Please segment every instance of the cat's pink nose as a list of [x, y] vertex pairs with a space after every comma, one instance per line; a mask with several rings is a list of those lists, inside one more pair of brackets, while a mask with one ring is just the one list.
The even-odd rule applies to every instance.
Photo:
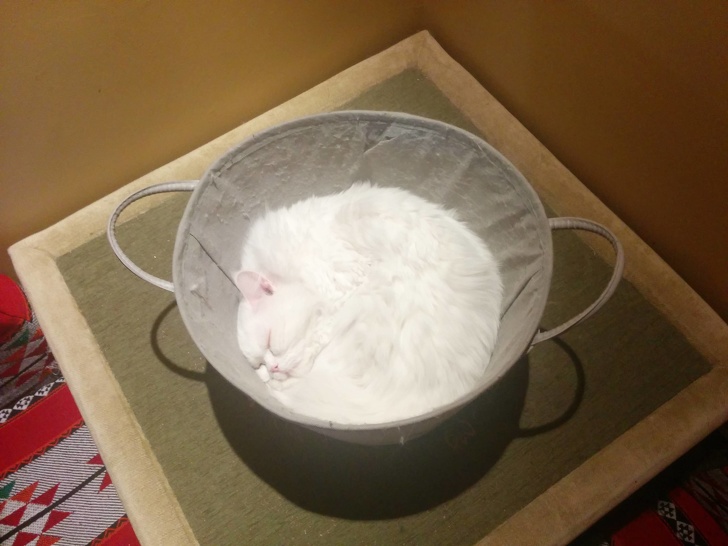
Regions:
[[272, 372], [277, 372], [279, 371], [279, 367], [278, 363], [277, 363], [273, 365], [271, 369]]

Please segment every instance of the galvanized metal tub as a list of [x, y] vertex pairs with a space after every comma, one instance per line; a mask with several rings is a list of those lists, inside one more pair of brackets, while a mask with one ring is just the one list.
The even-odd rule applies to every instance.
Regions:
[[[341, 440], [365, 444], [400, 443], [426, 433], [487, 390], [534, 344], [559, 334], [596, 312], [610, 297], [622, 276], [623, 254], [618, 239], [603, 226], [580, 218], [547, 218], [539, 198], [524, 177], [499, 152], [477, 136], [448, 124], [396, 112], [343, 111], [310, 116], [276, 126], [246, 139], [212, 164], [199, 181], [171, 182], [141, 190], [122, 202], [109, 220], [107, 233], [114, 252], [129, 269], [149, 282], [175, 293], [179, 309], [190, 335], [210, 364], [226, 379], [258, 403], [280, 417]], [[381, 186], [396, 186], [452, 209], [487, 242], [499, 262], [505, 289], [497, 344], [484, 375], [471, 392], [452, 403], [414, 418], [383, 424], [350, 425], [300, 416], [276, 400], [242, 355], [237, 342], [237, 313], [241, 296], [232, 279], [239, 268], [243, 243], [250, 223], [267, 208], [278, 208], [314, 195], [325, 195], [341, 191], [364, 179]], [[555, 229], [583, 229], [602, 235], [611, 242], [617, 255], [613, 276], [599, 298], [579, 315], [555, 329], [540, 333], [538, 327], [548, 297], [553, 261], [551, 231]], [[152, 276], [138, 268], [120, 249], [114, 234], [117, 217], [131, 203], [147, 195], [168, 191], [193, 191], [177, 233], [173, 262], [173, 283]]]

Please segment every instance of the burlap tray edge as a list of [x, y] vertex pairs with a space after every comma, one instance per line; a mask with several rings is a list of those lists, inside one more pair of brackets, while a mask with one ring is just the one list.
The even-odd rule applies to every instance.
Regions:
[[[421, 70], [529, 179], [549, 207], [559, 214], [583, 216], [603, 223], [619, 236], [628, 255], [626, 277], [671, 321], [715, 368], [560, 481], [483, 539], [480, 544], [564, 544], [728, 418], [723, 402], [728, 389], [728, 327], [711, 308], [632, 231], [574, 177], [537, 139], [441, 48], [425, 30], [383, 52], [356, 65], [307, 92], [245, 124], [177, 160], [133, 182], [48, 229], [15, 245], [9, 249], [18, 274], [27, 291], [59, 361], [103, 362], [103, 382], [109, 381], [110, 370], [74, 303], [53, 260], [103, 231], [109, 213], [125, 196], [152, 183], [200, 176], [200, 164], [205, 166], [237, 140], [275, 123], [337, 106], [367, 88], [412, 66]], [[95, 412], [93, 398], [87, 391], [90, 381], [77, 369], [67, 377], [84, 416], [90, 416], [90, 427], [112, 474], [127, 475], [125, 458], [114, 452], [119, 440], [91, 425], [102, 417]], [[140, 491], [124, 477], [116, 487], [143, 542], [158, 543], [159, 516], [151, 517], [149, 498], [139, 499]], [[148, 470], [164, 483], [165, 502], [172, 503], [185, 528], [190, 530], [151, 451]], [[140, 441], [146, 442], [125, 401], [117, 399]], [[675, 419], [688, 422], [679, 441], [675, 442]], [[124, 399], [112, 375], [113, 395]], [[83, 240], [68, 241], [75, 233], [83, 233]], [[72, 307], [77, 315], [71, 321], [67, 310]], [[85, 329], [82, 336], [72, 330], [80, 326]], [[135, 215], [149, 209], [153, 204], [136, 210]], [[598, 508], [591, 502], [600, 494]], [[194, 541], [190, 531], [182, 538]]]

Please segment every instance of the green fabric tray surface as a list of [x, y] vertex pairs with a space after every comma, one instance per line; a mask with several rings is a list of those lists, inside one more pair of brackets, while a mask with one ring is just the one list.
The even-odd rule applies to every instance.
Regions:
[[[104, 235], [99, 236], [58, 259], [58, 266], [100, 346], [200, 544], [472, 544], [711, 368], [707, 361], [625, 280], [613, 298], [596, 316], [557, 339], [537, 346], [502, 380], [476, 402], [429, 435], [401, 446], [373, 448], [341, 443], [277, 419], [230, 385], [205, 362], [184, 328], [172, 294], [153, 287], [128, 272], [113, 254]], [[610, 268], [573, 233], [554, 234], [555, 267], [553, 284], [542, 326], [551, 328], [579, 312], [597, 296], [609, 278]], [[139, 265], [158, 276], [170, 278], [174, 236], [189, 195], [177, 195], [118, 227], [120, 244]], [[422, 73], [409, 69], [364, 93], [344, 108], [403, 111], [445, 121], [477, 133], [475, 128]]]

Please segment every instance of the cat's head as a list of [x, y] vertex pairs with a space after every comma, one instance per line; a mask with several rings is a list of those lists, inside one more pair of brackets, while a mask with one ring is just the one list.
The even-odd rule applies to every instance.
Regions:
[[246, 359], [255, 367], [265, 365], [273, 379], [285, 379], [290, 376], [301, 376], [309, 370], [320, 349], [315, 333], [318, 319], [321, 315], [321, 304], [314, 294], [299, 283], [277, 281], [275, 284], [259, 273], [248, 271], [241, 271], [236, 278], [236, 283], [244, 298], [241, 307], [239, 319], [239, 345]]

